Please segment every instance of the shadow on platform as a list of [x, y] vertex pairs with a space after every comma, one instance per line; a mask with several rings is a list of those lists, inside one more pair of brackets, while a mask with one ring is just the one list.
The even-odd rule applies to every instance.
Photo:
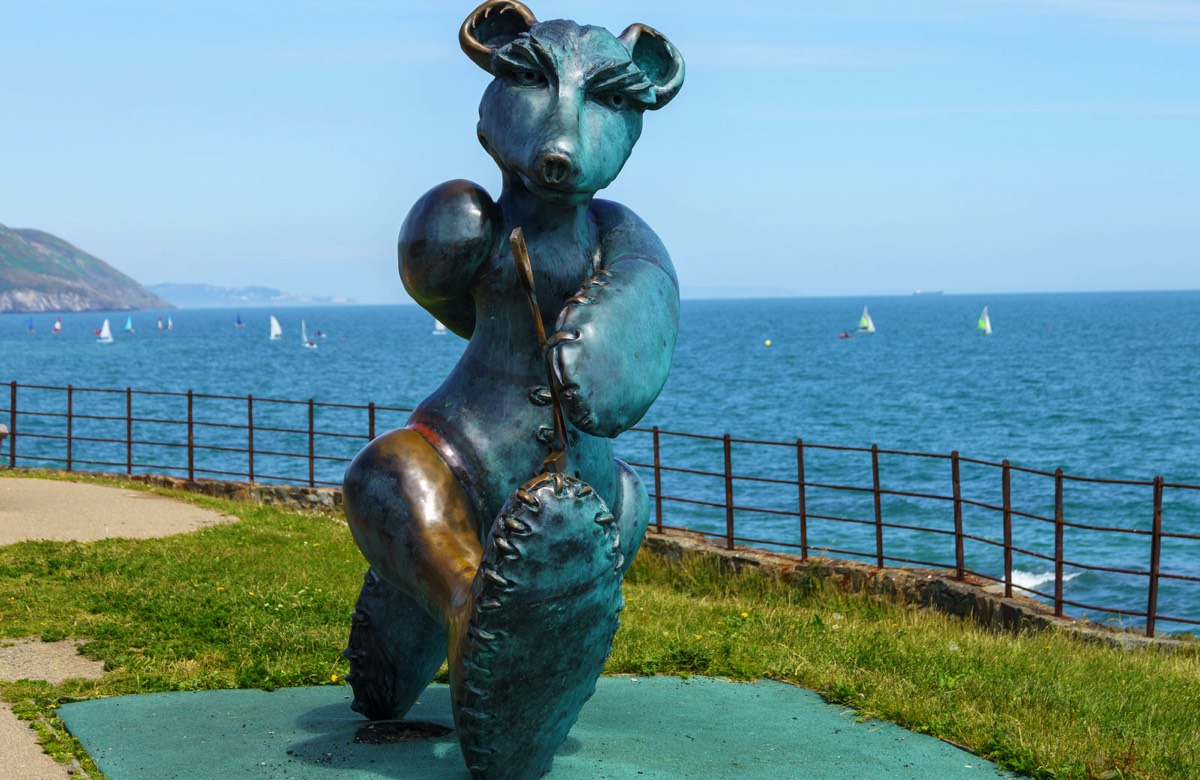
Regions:
[[[872, 779], [908, 780], [1009, 777], [991, 764], [941, 741], [879, 721], [858, 722], [853, 710], [828, 704], [811, 691], [776, 682], [734, 683], [710, 679], [603, 677], [555, 761], [547, 780], [594, 780], [598, 778], [808, 778], [812, 780]], [[448, 687], [431, 685], [403, 724], [372, 724], [350, 710], [350, 687], [332, 685], [274, 691], [234, 690], [149, 694], [92, 700], [64, 705], [57, 712], [110, 780], [230, 780], [307, 779], [470, 780], [454, 735]]]

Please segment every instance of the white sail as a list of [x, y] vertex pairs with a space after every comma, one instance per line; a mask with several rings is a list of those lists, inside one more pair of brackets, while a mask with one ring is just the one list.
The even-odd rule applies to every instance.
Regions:
[[984, 335], [992, 335], [992, 328], [987, 306], [985, 306], [980, 315], [977, 323], [977, 327], [980, 333]]
[[309, 339], [307, 333], [305, 321], [302, 318], [301, 329], [301, 339], [302, 345], [306, 348], [314, 349], [318, 346], [315, 341]]
[[447, 332], [446, 326], [439, 321], [435, 319], [434, 326], [433, 335], [445, 335]]
[[872, 319], [869, 314], [868, 307], [864, 306], [857, 329], [859, 333], [874, 333], [876, 330]]
[[61, 333], [62, 327], [61, 318], [56, 318], [56, 320], [52, 330], [52, 332], [56, 334]]
[[282, 329], [277, 319], [272, 315], [270, 318], [270, 340], [276, 340], [281, 338], [282, 334]]
[[102, 343], [112, 343], [113, 341], [109, 320], [105, 318], [98, 335], [98, 341]]

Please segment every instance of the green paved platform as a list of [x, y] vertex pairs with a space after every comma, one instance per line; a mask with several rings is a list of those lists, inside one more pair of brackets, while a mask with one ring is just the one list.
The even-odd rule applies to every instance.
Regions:
[[[776, 682], [745, 684], [706, 679], [604, 677], [557, 757], [547, 780], [722, 778], [946, 780], [1007, 777], [993, 765], [938, 740], [880, 722], [857, 723], [852, 710], [827, 704], [813, 692]], [[357, 743], [354, 736], [369, 723], [349, 709], [349, 687], [325, 686], [274, 691], [238, 690], [136, 695], [65, 704], [58, 713], [110, 780], [231, 780], [306, 779], [469, 780], [454, 734], [381, 744]], [[448, 688], [437, 684], [426, 691], [407, 719], [452, 727]]]

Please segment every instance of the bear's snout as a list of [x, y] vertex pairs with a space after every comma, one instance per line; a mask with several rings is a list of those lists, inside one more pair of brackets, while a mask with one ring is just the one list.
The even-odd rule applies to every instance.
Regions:
[[566, 155], [559, 153], [546, 153], [540, 159], [539, 170], [543, 183], [549, 186], [559, 186], [567, 182], [570, 177], [572, 166], [571, 161]]

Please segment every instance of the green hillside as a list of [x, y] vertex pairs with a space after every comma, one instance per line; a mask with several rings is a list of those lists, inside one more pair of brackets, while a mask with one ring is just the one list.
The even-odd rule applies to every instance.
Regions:
[[35, 229], [11, 229], [0, 223], [0, 312], [27, 312], [164, 309], [172, 307], [131, 278], [96, 257], [53, 235]]

